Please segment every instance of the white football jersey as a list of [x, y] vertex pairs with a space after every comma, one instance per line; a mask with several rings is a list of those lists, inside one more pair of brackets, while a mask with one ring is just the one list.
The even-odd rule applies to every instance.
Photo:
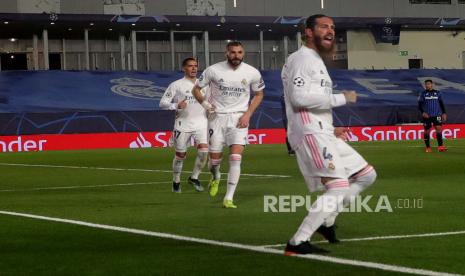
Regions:
[[[205, 110], [192, 95], [192, 90], [194, 86], [194, 82], [186, 78], [182, 78], [170, 84], [166, 90], [159, 104], [160, 108], [167, 110], [176, 110], [176, 116], [174, 129], [185, 132], [190, 132], [201, 129], [207, 129], [207, 119]], [[177, 104], [186, 99], [187, 107], [184, 109], [177, 109]]]
[[314, 50], [303, 45], [299, 50], [290, 55], [286, 63], [283, 68], [281, 75], [284, 89], [286, 108], [286, 113], [288, 121], [288, 138], [293, 148], [297, 148], [303, 140], [305, 134], [326, 133], [332, 134], [334, 132], [332, 112], [332, 108], [346, 104], [346, 100], [344, 94], [332, 94], [332, 81], [328, 73], [325, 65], [318, 53]]
[[209, 95], [207, 99], [210, 103], [216, 107], [215, 111], [218, 113], [224, 113], [243, 112], [247, 111], [249, 104], [251, 91], [257, 92], [263, 90], [265, 87], [261, 74], [257, 69], [243, 62], [241, 64], [235, 71], [228, 63], [227, 61], [223, 61], [206, 68], [200, 78], [198, 79], [197, 84], [201, 88], [209, 86]]

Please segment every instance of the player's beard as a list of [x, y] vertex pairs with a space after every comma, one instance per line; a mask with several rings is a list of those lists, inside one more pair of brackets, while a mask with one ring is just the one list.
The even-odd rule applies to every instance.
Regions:
[[234, 58], [232, 59], [228, 57], [227, 56], [227, 60], [230, 65], [234, 67], [237, 67], [242, 63], [243, 59], [238, 58]]
[[334, 50], [335, 46], [334, 39], [329, 49], [323, 45], [323, 38], [321, 37], [315, 36], [314, 39], [314, 43], [317, 49], [320, 54], [325, 55], [331, 54]]

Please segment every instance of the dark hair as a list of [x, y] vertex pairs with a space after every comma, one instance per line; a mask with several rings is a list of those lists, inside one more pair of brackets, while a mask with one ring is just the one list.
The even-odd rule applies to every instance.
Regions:
[[230, 47], [235, 47], [239, 46], [243, 47], [242, 43], [238, 41], [230, 41], [232, 42], [228, 42], [226, 46], [227, 51]]
[[189, 61], [193, 61], [197, 62], [197, 61], [196, 59], [192, 57], [187, 57], [189, 58], [184, 59], [182, 63], [182, 67], [183, 67], [187, 66]]
[[430, 79], [428, 79], [424, 81], [426, 85], [427, 82], [428, 83], [432, 83], [434, 82]]
[[314, 14], [316, 15], [309, 16], [306, 20], [305, 24], [305, 28], [308, 28], [314, 30], [314, 29], [317, 24], [317, 19], [325, 17], [329, 17], [323, 14]]

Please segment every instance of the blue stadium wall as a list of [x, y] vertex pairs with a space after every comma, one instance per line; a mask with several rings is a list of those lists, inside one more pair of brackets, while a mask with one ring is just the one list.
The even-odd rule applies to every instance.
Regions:
[[[53, 134], [163, 131], [173, 129], [174, 112], [159, 110], [158, 103], [165, 89], [173, 81], [183, 76], [181, 72], [126, 72], [40, 71], [0, 71], [0, 135]], [[416, 123], [420, 120], [417, 105], [418, 93], [423, 90], [422, 84], [425, 79], [434, 79], [437, 89], [443, 91], [450, 123], [465, 123], [465, 70], [402, 70], [358, 71], [334, 70], [329, 72], [333, 79], [335, 92], [346, 90], [356, 90], [360, 96], [357, 104], [334, 109], [335, 124], [342, 126], [362, 126], [391, 125], [407, 123]], [[251, 128], [282, 128], [282, 113], [280, 100], [282, 93], [282, 85], [279, 71], [262, 71], [266, 85], [264, 101], [252, 118]]]

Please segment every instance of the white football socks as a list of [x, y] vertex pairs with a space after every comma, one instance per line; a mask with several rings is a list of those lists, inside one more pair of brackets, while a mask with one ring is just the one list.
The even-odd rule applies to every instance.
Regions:
[[191, 176], [192, 179], [198, 179], [201, 172], [204, 167], [205, 167], [207, 159], [208, 159], [208, 148], [199, 148], [197, 152], [197, 155], [195, 161], [193, 170]]
[[231, 154], [229, 157], [229, 168], [227, 184], [227, 190], [226, 194], [224, 198], [226, 200], [233, 200], [233, 197], [240, 177], [241, 169], [241, 162], [242, 156], [239, 154]]
[[211, 172], [213, 179], [218, 180], [221, 178], [220, 167], [220, 166], [222, 159], [213, 159], [211, 157], [208, 163], [210, 172]]
[[344, 196], [347, 192], [349, 188], [349, 183], [347, 179], [336, 179], [326, 183], [325, 186], [327, 190], [323, 195], [319, 196], [315, 202], [312, 205], [307, 215], [300, 226], [298, 230], [289, 242], [293, 245], [297, 245], [310, 239], [314, 233], [333, 212], [336, 212], [342, 208]]
[[183, 158], [179, 157], [176, 155], [173, 160], [172, 166], [173, 172], [173, 182], [179, 183], [180, 181], [180, 177], [182, 172], [183, 164], [185, 157]]

